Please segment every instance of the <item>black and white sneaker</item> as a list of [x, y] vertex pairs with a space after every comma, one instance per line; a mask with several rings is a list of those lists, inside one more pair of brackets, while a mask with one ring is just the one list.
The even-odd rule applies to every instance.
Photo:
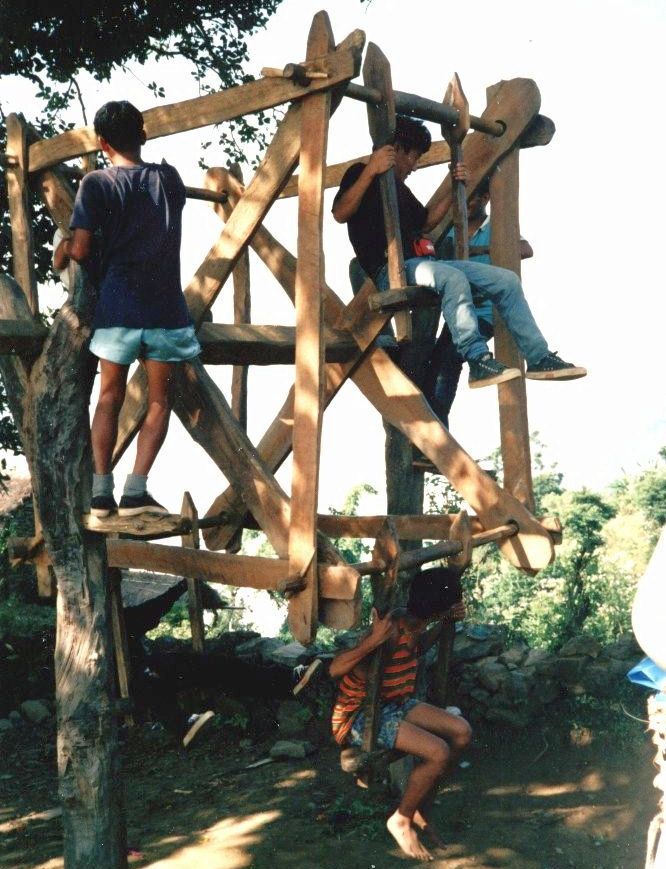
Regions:
[[570, 380], [577, 379], [587, 376], [587, 371], [584, 367], [576, 366], [561, 359], [556, 352], [548, 352], [541, 360], [527, 367], [526, 374], [526, 378], [537, 380]]
[[478, 358], [467, 360], [469, 367], [469, 384], [470, 388], [479, 388], [497, 384], [521, 377], [521, 373], [519, 369], [515, 368], [509, 368], [493, 358], [492, 354], [489, 352]]
[[91, 515], [100, 518], [105, 518], [115, 513], [118, 509], [114, 496], [112, 495], [99, 495], [91, 497], [91, 506], [90, 511]]
[[118, 515], [126, 517], [134, 516], [143, 514], [164, 515], [169, 515], [169, 511], [161, 505], [147, 492], [140, 495], [122, 495], [118, 509]]

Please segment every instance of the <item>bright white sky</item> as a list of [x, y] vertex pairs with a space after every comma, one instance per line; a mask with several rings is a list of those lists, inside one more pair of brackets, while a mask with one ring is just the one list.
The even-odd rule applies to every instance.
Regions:
[[[660, 256], [654, 246], [665, 191], [661, 164], [664, 136], [662, 55], [666, 34], [666, 7], [658, 0], [567, 0], [548, 5], [520, 0], [466, 4], [431, 2], [413, 5], [395, 0], [374, 0], [368, 7], [355, 0], [338, 0], [328, 9], [337, 42], [359, 27], [391, 60], [394, 88], [440, 100], [454, 71], [459, 74], [473, 114], [483, 113], [486, 85], [516, 77], [534, 78], [542, 95], [542, 113], [553, 119], [558, 131], [550, 145], [521, 153], [521, 231], [534, 247], [535, 258], [523, 264], [523, 280], [532, 309], [553, 349], [589, 370], [587, 379], [566, 384], [528, 383], [530, 429], [547, 445], [547, 460], [557, 462], [568, 487], [601, 488], [623, 474], [649, 467], [666, 441], [661, 334], [666, 313], [663, 282], [647, 265]], [[352, 384], [346, 385], [325, 415], [319, 507], [339, 506], [354, 483], [370, 482], [383, 493], [383, 430], [378, 415]], [[190, 489], [201, 514], [226, 484], [220, 474], [175, 421], [150, 481], [152, 494], [176, 511], [184, 489]], [[303, 59], [310, 21], [322, 0], [285, 0], [265, 30], [250, 41], [251, 72]], [[451, 419], [452, 433], [475, 458], [485, 457], [499, 442], [495, 389], [468, 391], [465, 372]], [[90, 114], [106, 99], [128, 98], [145, 110], [156, 103], [142, 83], [156, 78], [166, 86], [168, 103], [195, 96], [195, 84], [174, 64], [155, 70], [116, 77], [109, 88], [89, 83], [84, 92]], [[250, 436], [256, 443], [281, 404], [294, 375], [291, 367], [250, 370]], [[369, 150], [365, 106], [346, 100], [331, 121], [328, 163], [350, 159]], [[186, 283], [222, 227], [206, 204], [187, 205], [183, 250], [183, 278]], [[252, 321], [293, 324], [293, 308], [263, 266], [252, 258]], [[351, 298], [346, 269], [351, 253], [345, 230], [328, 217], [332, 193], [328, 193], [324, 229], [327, 281], [344, 300]], [[176, 164], [188, 185], [202, 183], [197, 163], [199, 132], [148, 143], [146, 159], [167, 158]], [[292, 252], [296, 249], [295, 201], [276, 204], [266, 221], [269, 228]], [[425, 201], [444, 171], [442, 167], [420, 172], [409, 183]], [[230, 282], [214, 307], [215, 320], [230, 321]], [[4, 112], [25, 108], [17, 85], [14, 105], [3, 95]], [[384, 510], [383, 497], [362, 504], [365, 512]], [[216, 376], [228, 397], [229, 372], [218, 368]], [[290, 463], [278, 475], [283, 486], [289, 491]], [[117, 472], [118, 483], [128, 467], [125, 459]], [[212, 147], [206, 159], [215, 163]]]

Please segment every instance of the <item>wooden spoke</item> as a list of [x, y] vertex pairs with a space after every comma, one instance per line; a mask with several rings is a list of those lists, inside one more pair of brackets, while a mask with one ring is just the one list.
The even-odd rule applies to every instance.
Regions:
[[[368, 104], [367, 109], [370, 133], [375, 149], [392, 143], [395, 132], [395, 105], [390, 66], [386, 57], [374, 43], [369, 43], [363, 68], [364, 81], [367, 86], [375, 89], [381, 94], [382, 102], [378, 105]], [[399, 219], [397, 194], [394, 169], [381, 174], [379, 181], [383, 208], [384, 226], [386, 232], [389, 286], [392, 290], [404, 288], [406, 284], [402, 239]], [[411, 318], [407, 312], [398, 312], [394, 318], [397, 341], [411, 341]]]
[[7, 196], [10, 214], [14, 277], [25, 293], [32, 313], [37, 315], [39, 308], [36, 278], [34, 268], [34, 252], [28, 184], [28, 149], [26, 123], [17, 115], [12, 113], [6, 117], [7, 145], [7, 155], [14, 159], [14, 165], [8, 166], [5, 171]]

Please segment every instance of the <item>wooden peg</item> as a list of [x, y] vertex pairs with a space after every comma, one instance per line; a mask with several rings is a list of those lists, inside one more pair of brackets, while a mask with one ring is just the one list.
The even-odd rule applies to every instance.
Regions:
[[[188, 606], [192, 637], [192, 645], [195, 652], [203, 654], [205, 632], [203, 618], [203, 608], [201, 588], [201, 580], [194, 578], [187, 578]], [[185, 492], [183, 498], [181, 509], [181, 514], [191, 521], [191, 530], [189, 534], [181, 536], [181, 542], [183, 547], [199, 550], [200, 546], [200, 540], [198, 518], [198, 514], [192, 498], [189, 492]]]

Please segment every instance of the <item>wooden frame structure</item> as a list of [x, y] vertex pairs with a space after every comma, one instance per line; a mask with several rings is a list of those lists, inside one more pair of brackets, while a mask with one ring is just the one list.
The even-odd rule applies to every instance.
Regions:
[[[171, 135], [289, 102], [289, 107], [253, 177], [243, 187], [237, 173], [215, 168], [206, 174], [205, 191], [188, 190], [191, 195], [212, 200], [225, 225], [184, 292], [203, 347], [203, 358], [181, 368], [174, 411], [229, 482], [201, 520], [187, 496], [180, 516], [125, 524], [116, 518], [92, 524], [88, 515], [91, 466], [88, 409], [93, 374], [86, 348], [93, 301], [84, 273], [73, 265], [74, 288], [48, 332], [39, 324], [28, 187], [37, 184], [56, 225], [67, 229], [74, 196], [64, 162], [98, 150], [92, 128], [75, 129], [43, 142], [16, 114], [9, 117], [6, 167], [14, 253], [14, 278], [0, 276], [0, 368], [31, 471], [36, 513], [36, 536], [11, 542], [14, 561], [31, 560], [41, 572], [40, 587], [46, 590], [54, 574], [58, 593], [56, 672], [59, 764], [67, 866], [124, 866], [124, 827], [118, 787], [113, 784], [118, 764], [112, 633], [122, 647], [116, 567], [138, 568], [187, 576], [196, 647], [203, 646], [198, 580], [282, 591], [289, 596], [289, 622], [295, 638], [308, 643], [320, 623], [343, 629], [357, 624], [361, 576], [405, 569], [494, 541], [515, 566], [534, 572], [552, 561], [558, 526], [533, 516], [524, 380], [499, 385], [505, 490], [484, 473], [440, 423], [418, 389], [380, 346], [376, 336], [397, 311], [400, 339], [410, 337], [410, 309], [433, 304], [430, 293], [405, 286], [399, 244], [391, 244], [391, 292], [379, 294], [370, 279], [348, 305], [325, 283], [323, 264], [323, 190], [338, 183], [346, 165], [326, 166], [326, 142], [330, 118], [345, 95], [368, 103], [373, 140], [388, 141], [396, 109], [450, 126], [461, 121], [461, 112], [448, 100], [441, 104], [392, 89], [389, 63], [376, 46], [368, 45], [363, 86], [352, 83], [360, 70], [365, 34], [356, 30], [336, 47], [326, 12], [314, 17], [303, 63], [267, 71], [262, 79], [218, 93], [144, 112], [147, 138]], [[467, 501], [475, 513], [468, 537], [461, 541], [451, 516], [422, 516], [422, 478], [388, 468], [390, 517], [321, 516], [316, 513], [322, 418], [326, 408], [347, 379], [351, 378], [400, 439], [418, 447]], [[500, 163], [503, 171], [493, 175], [493, 261], [518, 270], [517, 184], [519, 148], [549, 142], [553, 124], [539, 114], [540, 93], [532, 80], [516, 79], [490, 87], [484, 115], [467, 119], [473, 130], [460, 145], [471, 172], [467, 195]], [[256, 446], [246, 435], [247, 364], [295, 363], [295, 382], [275, 419]], [[295, 304], [295, 328], [250, 325], [248, 251], [251, 246]], [[347, 564], [328, 537], [381, 537], [387, 517], [393, 524], [395, 541], [439, 540], [425, 549], [394, 548], [386, 561], [378, 544], [369, 563]], [[262, 225], [266, 213], [279, 197], [298, 195], [298, 250], [295, 258]], [[145, 379], [139, 370], [129, 383], [113, 459], [117, 461], [132, 441], [146, 413]], [[263, 529], [278, 555], [273, 559], [237, 555], [239, 530], [254, 525]], [[231, 275], [234, 283], [234, 325], [205, 322], [206, 314]], [[206, 363], [235, 365], [230, 404], [205, 369]], [[523, 364], [501, 324], [495, 341], [499, 357], [512, 365]], [[390, 176], [383, 182], [389, 238], [399, 234]], [[289, 452], [294, 452], [291, 495], [286, 494], [274, 474]], [[435, 165], [451, 158], [446, 142], [436, 142], [420, 164]], [[154, 545], [149, 538], [182, 535], [182, 547]], [[453, 221], [451, 210], [433, 235], [447, 232]], [[452, 199], [450, 179], [437, 192]], [[199, 530], [210, 551], [199, 549]]]

